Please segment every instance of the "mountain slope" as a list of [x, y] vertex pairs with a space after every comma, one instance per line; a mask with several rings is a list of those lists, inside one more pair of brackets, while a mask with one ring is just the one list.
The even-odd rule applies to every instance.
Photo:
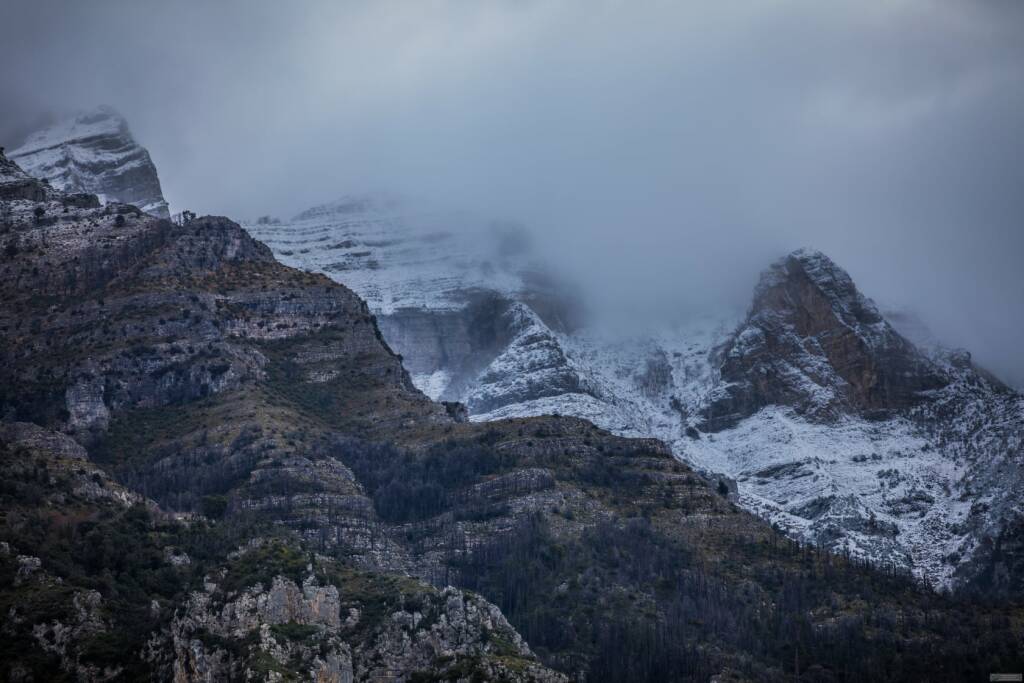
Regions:
[[[313, 211], [291, 223], [247, 226], [290, 262], [353, 283], [368, 298], [386, 339], [401, 353], [415, 383], [433, 397], [465, 402], [474, 421], [553, 414], [581, 416], [624, 436], [654, 436], [671, 444], [674, 454], [706, 474], [726, 476], [725, 486], [737, 486], [737, 502], [801, 540], [907, 569], [940, 586], [968, 585], [989, 575], [1005, 590], [1017, 591], [1012, 572], [1019, 505], [1014, 495], [1021, 458], [1020, 398], [956, 353], [920, 350], [896, 331], [839, 266], [819, 252], [801, 249], [765, 271], [746, 317], [699, 320], [614, 338], [586, 327], [557, 325], [559, 317], [537, 315], [537, 298], [529, 299], [520, 279], [514, 284], [480, 266], [487, 258], [461, 239], [454, 246], [476, 256], [446, 260], [449, 249], [402, 239], [402, 260], [376, 255], [377, 244], [393, 245], [395, 227], [418, 223], [401, 202], [389, 204], [388, 220], [380, 220], [363, 204], [349, 201], [342, 220], [329, 208]], [[373, 252], [373, 267], [334, 269], [335, 254]], [[432, 279], [408, 276], [407, 264], [430, 262]], [[435, 216], [432, 232], [443, 232], [444, 216]], [[951, 429], [950, 415], [972, 424]]]
[[[283, 266], [233, 222], [210, 216], [178, 227], [122, 205], [80, 208], [59, 192], [45, 189], [46, 201], [6, 200], [1, 318], [3, 413], [34, 425], [6, 427], [0, 539], [6, 542], [0, 600], [14, 611], [2, 666], [7, 677], [180, 680], [258, 679], [371, 680], [384, 674], [409, 679], [560, 680], [562, 676], [624, 680], [791, 679], [796, 672], [821, 680], [959, 679], [1018, 667], [1022, 616], [1017, 606], [986, 607], [930, 592], [902, 575], [794, 544], [730, 503], [723, 491], [680, 463], [660, 441], [618, 438], [576, 418], [551, 417], [468, 424], [455, 407], [433, 403], [413, 388], [396, 355], [384, 343], [364, 302], [340, 284]], [[115, 503], [98, 489], [145, 497], [157, 503]], [[70, 475], [40, 466], [49, 457]]]
[[[560, 350], [556, 332], [572, 329], [578, 315], [571, 291], [538, 262], [521, 227], [486, 221], [465, 213], [446, 210], [416, 200], [378, 195], [351, 196], [304, 212], [284, 223], [265, 219], [247, 224], [245, 229], [272, 248], [276, 256], [289, 265], [324, 274], [347, 285], [368, 301], [389, 344], [402, 356], [415, 384], [434, 399], [467, 402], [472, 410], [481, 411], [547, 395], [560, 390], [547, 385], [556, 380], [563, 389], [580, 383]], [[518, 386], [501, 387], [501, 368], [491, 368], [488, 390], [481, 387], [479, 376], [501, 357], [516, 357], [528, 346], [534, 355], [544, 355], [544, 363], [531, 362], [517, 366]]]
[[111, 108], [103, 106], [68, 118], [31, 134], [20, 147], [10, 152], [10, 156], [31, 176], [49, 181], [53, 187], [70, 193], [83, 192], [98, 195], [103, 202], [117, 202], [135, 205], [145, 212], [164, 218], [169, 218], [168, 204], [163, 197], [156, 169], [147, 151], [134, 140], [124, 118]]

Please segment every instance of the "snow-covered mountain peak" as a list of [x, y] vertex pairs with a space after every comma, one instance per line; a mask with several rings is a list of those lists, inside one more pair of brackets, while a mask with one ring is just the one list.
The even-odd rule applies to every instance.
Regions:
[[863, 295], [846, 272], [821, 252], [806, 249], [796, 251], [770, 266], [759, 282], [747, 319], [721, 349], [720, 375], [722, 383], [709, 398], [704, 426], [712, 431], [728, 427], [770, 405], [786, 405], [813, 419], [832, 420], [842, 414], [861, 414], [899, 410], [920, 401], [924, 392], [944, 386], [948, 381], [944, 372], [901, 335], [882, 317], [874, 303]]
[[163, 197], [156, 169], [147, 150], [138, 144], [132, 136], [126, 120], [110, 106], [100, 106], [65, 118], [31, 134], [19, 148], [11, 152], [11, 156], [30, 176], [47, 180], [57, 189], [68, 192], [83, 192], [95, 194], [105, 201], [115, 201], [132, 204], [149, 213], [162, 217], [169, 217], [168, 205]]
[[480, 292], [493, 292], [511, 300], [528, 295], [536, 280], [532, 254], [509, 226], [423, 200], [384, 193], [349, 195], [304, 211], [288, 222], [257, 221], [246, 226], [253, 235], [268, 244], [286, 264], [333, 276], [359, 293], [377, 314], [390, 314], [403, 310], [461, 311], [471, 304]]
[[33, 132], [18, 149], [11, 153], [17, 158], [66, 144], [85, 141], [95, 137], [108, 136], [130, 135], [127, 122], [113, 107], [102, 105], [92, 109], [79, 112], [67, 118], [60, 120], [45, 128]]
[[[883, 318], [874, 303], [861, 293], [848, 273], [823, 252], [808, 248], [801, 248], [778, 260], [765, 270], [755, 292], [753, 305], [755, 309], [764, 307], [781, 308], [790, 305], [809, 307], [814, 304], [809, 299], [814, 295], [822, 297], [833, 309], [836, 315], [853, 324], [869, 325], [883, 322]], [[781, 289], [793, 299], [789, 302], [781, 302], [770, 297]], [[813, 288], [813, 292], [800, 292], [796, 286], [807, 283]]]

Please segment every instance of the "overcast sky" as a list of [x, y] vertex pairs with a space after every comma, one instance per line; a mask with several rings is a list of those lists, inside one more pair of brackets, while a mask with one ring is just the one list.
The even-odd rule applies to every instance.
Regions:
[[747, 298], [752, 274], [770, 259], [800, 245], [821, 248], [848, 269], [866, 293], [882, 304], [916, 309], [945, 341], [973, 349], [976, 358], [1020, 386], [1024, 378], [1024, 1], [939, 0], [727, 2], [555, 1], [274, 2], [257, 0], [207, 2], [2, 0], [0, 15], [0, 144], [9, 144], [43, 112], [106, 103], [120, 110], [151, 153], [172, 207], [233, 216], [287, 215], [347, 193], [378, 189], [426, 197], [533, 227], [542, 248], [600, 299], [644, 301], [683, 312]]

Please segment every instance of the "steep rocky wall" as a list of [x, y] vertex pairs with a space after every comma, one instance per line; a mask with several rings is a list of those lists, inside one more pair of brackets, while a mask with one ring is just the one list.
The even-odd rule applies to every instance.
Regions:
[[[416, 393], [399, 359], [384, 343], [365, 303], [341, 285], [279, 266], [267, 248], [229, 220], [210, 216], [180, 227], [151, 217], [127, 205], [87, 208], [67, 207], [67, 196], [56, 192], [47, 202], [9, 202], [11, 228], [0, 236], [6, 258], [2, 264], [4, 307], [0, 314], [0, 328], [11, 343], [3, 348], [3, 404], [20, 416], [74, 430], [88, 440], [105, 429], [112, 412], [180, 403], [232, 390], [263, 379], [267, 350], [256, 346], [273, 342], [290, 347], [289, 363], [301, 365], [323, 382], [340, 380], [330, 366], [345, 365], [347, 385], [359, 385], [359, 378], [372, 378], [372, 385], [401, 393], [421, 411], [447, 413]], [[304, 339], [317, 338], [308, 349]]]
[[767, 405], [787, 405], [812, 418], [829, 419], [843, 412], [892, 414], [920, 402], [923, 392], [944, 387], [949, 381], [940, 370], [892, 328], [878, 312], [875, 306], [858, 291], [849, 275], [820, 252], [797, 251], [775, 264], [761, 277], [748, 318], [718, 352], [721, 386], [715, 390], [705, 411], [705, 428], [715, 430], [730, 426]]

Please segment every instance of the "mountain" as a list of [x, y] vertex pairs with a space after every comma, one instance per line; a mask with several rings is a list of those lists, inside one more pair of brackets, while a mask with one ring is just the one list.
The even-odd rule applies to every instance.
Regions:
[[[293, 221], [246, 225], [284, 261], [351, 284], [369, 303], [386, 341], [401, 354], [415, 384], [432, 397], [465, 403], [473, 422], [551, 414], [579, 416], [622, 436], [660, 438], [681, 460], [736, 491], [736, 502], [800, 540], [908, 570], [946, 589], [981, 582], [1018, 592], [1020, 498], [1016, 495], [1024, 453], [1024, 404], [1020, 396], [971, 363], [967, 352], [917, 347], [891, 325], [842, 268], [819, 251], [799, 250], [771, 265], [760, 279], [747, 315], [704, 318], [611, 336], [586, 324], [573, 298], [550, 293], [572, 289], [563, 286], [532, 293], [527, 279], [528, 251], [503, 260], [493, 244], [474, 244], [488, 233], [480, 223], [452, 230], [443, 213], [426, 220], [417, 208], [392, 200], [383, 212], [372, 198], [350, 199], [303, 213]], [[419, 234], [448, 235], [435, 241], [407, 239], [420, 226]], [[906, 329], [908, 315], [895, 321]]]
[[[415, 388], [363, 300], [342, 284], [277, 263], [269, 249], [227, 218], [203, 217], [178, 226], [129, 206], [61, 192], [29, 177], [0, 155], [0, 336], [0, 610], [5, 616], [0, 648], [0, 675], [9, 680], [446, 680], [560, 681], [577, 680], [966, 680], [994, 671], [1020, 671], [1024, 616], [1019, 605], [934, 593], [902, 572], [793, 542], [729, 501], [729, 487], [695, 473], [658, 440], [618, 437], [578, 418], [559, 416], [468, 422], [457, 405], [433, 402]], [[646, 386], [660, 387], [665, 373], [655, 367]]]
[[893, 412], [920, 402], [927, 391], [943, 388], [950, 380], [884, 319], [875, 306], [858, 291], [849, 275], [820, 252], [798, 250], [772, 266], [761, 276], [747, 320], [719, 352], [718, 369], [721, 383], [705, 410], [704, 427], [716, 431], [741, 421], [769, 405], [786, 405], [813, 419], [825, 419], [848, 413]]
[[164, 218], [169, 218], [168, 204], [163, 197], [157, 171], [147, 150], [135, 141], [124, 118], [110, 107], [102, 106], [59, 121], [30, 135], [21, 146], [10, 152], [10, 158], [18, 163], [31, 176], [48, 181], [54, 187], [63, 191], [96, 194], [102, 202], [116, 202], [134, 205], [146, 212]]
[[679, 444], [679, 452], [737, 478], [747, 506], [804, 538], [830, 547], [916, 568], [919, 574], [944, 586], [980, 582], [1018, 592], [1021, 503], [1021, 466], [1024, 462], [1024, 398], [972, 364], [966, 351], [920, 350], [896, 331], [855, 287], [848, 274], [820, 252], [799, 250], [772, 265], [762, 277], [747, 318], [710, 356], [718, 374], [701, 410], [698, 425], [713, 433], [714, 442]]
[[[657, 436], [672, 444], [675, 454], [707, 473], [720, 473], [738, 481], [738, 502], [801, 540], [904, 567], [944, 586], [981, 581], [1003, 585], [1013, 584], [1019, 506], [1013, 493], [1019, 477], [1021, 398], [972, 364], [962, 352], [933, 358], [902, 338], [858, 291], [849, 276], [820, 253], [797, 251], [768, 270], [757, 290], [750, 313], [733, 334], [729, 321], [709, 320], [612, 344], [571, 323], [573, 308], [530, 257], [520, 234], [506, 226], [479, 227], [471, 217], [419, 207], [394, 197], [350, 198], [305, 212], [289, 225], [265, 220], [247, 227], [274, 247], [281, 259], [343, 279], [368, 298], [384, 337], [401, 353], [414, 383], [434, 397], [465, 401], [474, 421], [552, 413], [585, 417], [620, 434]], [[73, 386], [74, 421], [86, 428], [107, 419], [95, 399], [97, 388]], [[45, 190], [7, 162], [6, 198], [38, 198]], [[89, 200], [65, 195], [63, 205]], [[947, 429], [949, 415], [957, 416], [957, 429]]]
[[[387, 341], [401, 356], [416, 385], [434, 399], [466, 402], [475, 413], [580, 387], [582, 383], [560, 349], [557, 332], [571, 330], [580, 316], [572, 289], [533, 255], [526, 232], [516, 225], [485, 220], [471, 214], [445, 209], [420, 200], [378, 194], [349, 197], [305, 211], [288, 222], [265, 220], [245, 224], [247, 231], [270, 246], [283, 263], [326, 275], [353, 288], [370, 306]], [[528, 360], [508, 369], [501, 364], [514, 358]]]

